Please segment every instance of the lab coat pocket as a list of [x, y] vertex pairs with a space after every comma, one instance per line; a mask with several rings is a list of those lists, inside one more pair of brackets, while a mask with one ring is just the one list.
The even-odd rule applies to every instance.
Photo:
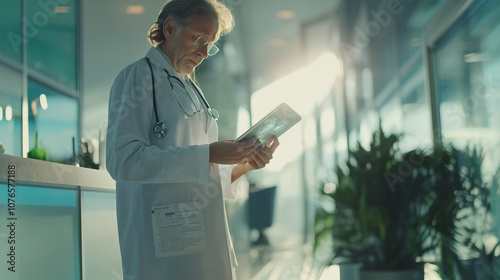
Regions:
[[156, 258], [180, 256], [202, 251], [206, 249], [207, 244], [206, 231], [203, 213], [199, 208], [196, 201], [193, 201], [152, 207], [152, 220], [154, 240], [155, 254]]

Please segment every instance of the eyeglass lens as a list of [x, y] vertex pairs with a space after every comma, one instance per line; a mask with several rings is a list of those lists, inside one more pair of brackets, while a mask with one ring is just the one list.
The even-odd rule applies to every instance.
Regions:
[[198, 39], [194, 42], [194, 46], [198, 48], [200, 48], [206, 45], [208, 45], [208, 54], [211, 55], [211, 56], [216, 54], [219, 50], [219, 48], [213, 44], [209, 43], [206, 38], [200, 36], [200, 37], [196, 38]]
[[194, 44], [194, 45], [196, 48], [200, 48], [206, 45], [208, 45], [207, 50], [209, 56], [212, 56], [216, 54], [219, 50], [219, 48], [212, 43], [209, 43], [207, 39], [203, 37], [198, 35], [192, 31], [189, 27], [185, 26], [191, 33], [198, 37], [195, 41]]

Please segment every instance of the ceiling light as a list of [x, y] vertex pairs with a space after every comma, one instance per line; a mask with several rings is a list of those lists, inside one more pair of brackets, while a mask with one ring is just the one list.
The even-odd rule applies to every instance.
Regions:
[[466, 63], [481, 62], [486, 61], [486, 55], [485, 55], [482, 53], [470, 53], [465, 55], [464, 56], [464, 60]]
[[280, 47], [284, 45], [284, 43], [282, 39], [273, 39], [270, 41], [270, 45], [274, 47]]
[[422, 46], [422, 38], [413, 38], [411, 41], [411, 46], [418, 47], [418, 46]]
[[45, 110], [48, 108], [48, 103], [47, 98], [45, 94], [41, 94], [40, 97], [40, 104], [42, 109]]
[[0, 122], [3, 118], [3, 109], [0, 105]]
[[9, 121], [12, 119], [12, 108], [11, 106], [7, 106], [5, 110], [5, 118], [8, 122]]
[[145, 9], [143, 5], [129, 5], [128, 7], [127, 5], [126, 12], [128, 14], [143, 14]]
[[54, 13], [70, 13], [71, 10], [69, 6], [59, 6], [54, 8]]
[[292, 10], [282, 10], [277, 12], [277, 17], [280, 19], [291, 19], [295, 17], [295, 12]]
[[34, 117], [37, 117], [38, 115], [38, 98], [31, 100], [31, 110]]

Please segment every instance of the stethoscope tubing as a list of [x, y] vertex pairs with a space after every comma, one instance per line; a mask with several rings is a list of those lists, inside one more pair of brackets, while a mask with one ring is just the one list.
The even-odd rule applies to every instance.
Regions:
[[[157, 138], [163, 138], [167, 134], [168, 128], [165, 123], [159, 121], [156, 99], [155, 85], [154, 78], [154, 74], [151, 63], [150, 59], [146, 56], [146, 60], [150, 69], [152, 80], [153, 104], [156, 122], [153, 128], [153, 132]], [[216, 120], [217, 120], [219, 116], [217, 111], [211, 108], [208, 102], [191, 80], [188, 81], [191, 83], [191, 87], [195, 90], [198, 97], [198, 100], [201, 99], [205, 105], [210, 116]], [[174, 91], [173, 93], [179, 105], [185, 114], [185, 119], [192, 117], [198, 113], [204, 112], [202, 107], [196, 111], [190, 116], [179, 100]], [[181, 80], [178, 77], [170, 75], [168, 71], [165, 68], [164, 70], [166, 74], [172, 90], [173, 90], [173, 84], [171, 83], [170, 78], [174, 78], [185, 87]], [[190, 94], [186, 92], [191, 100], [196, 109], [196, 106], [194, 100]]]
[[153, 101], [155, 117], [157, 124], [159, 121], [159, 119], [156, 104], [155, 84], [154, 75], [151, 63], [149, 58], [147, 58], [148, 65], [150, 69], [152, 81], [152, 85]]

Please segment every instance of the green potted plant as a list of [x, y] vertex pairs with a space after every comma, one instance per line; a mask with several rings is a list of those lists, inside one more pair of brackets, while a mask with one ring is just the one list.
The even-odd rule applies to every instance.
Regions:
[[35, 131], [35, 138], [34, 143], [35, 141], [34, 148], [29, 151], [27, 155], [28, 158], [30, 158], [42, 160], [46, 160], [47, 154], [46, 150], [43, 149], [38, 147], [38, 131]]
[[[313, 249], [315, 262], [319, 265], [320, 269], [333, 263], [339, 266], [340, 279], [357, 280], [359, 279], [359, 268], [361, 264], [361, 250], [354, 250], [355, 244], [354, 242], [349, 251], [344, 251], [350, 255], [347, 257], [335, 257], [331, 249], [333, 245], [333, 224], [334, 203], [330, 196], [323, 195], [318, 197], [314, 228], [315, 236]], [[333, 183], [326, 182], [321, 190], [328, 192], [335, 186]], [[333, 262], [332, 258], [336, 259]]]
[[487, 280], [496, 280], [500, 279], [500, 243], [499, 239], [493, 232], [494, 217], [492, 211], [492, 198], [499, 192], [500, 174], [500, 168], [496, 169], [491, 176], [491, 180], [487, 180], [486, 176], [483, 172], [483, 168], [484, 154], [481, 148], [475, 148], [467, 147], [462, 151], [455, 151], [456, 155], [457, 166], [460, 166], [460, 174], [463, 180], [463, 186], [457, 196], [460, 209], [455, 218], [456, 226], [456, 238], [453, 249], [458, 254], [457, 259], [456, 266], [462, 279], [472, 280], [476, 279]]
[[[399, 150], [398, 145], [401, 135], [386, 135], [380, 127], [372, 136], [370, 146], [366, 149], [359, 144], [356, 149], [350, 151], [346, 168], [337, 167], [336, 172], [336, 186], [332, 192], [324, 193], [335, 201], [335, 209], [332, 215], [331, 230], [333, 254], [333, 262], [361, 262], [360, 279], [387, 279], [423, 279], [423, 259], [427, 254], [436, 253], [436, 249], [449, 248], [445, 244], [454, 230], [454, 218], [458, 209], [455, 190], [461, 183], [459, 173], [452, 163], [451, 151], [444, 149], [436, 149], [432, 153], [419, 149], [404, 153]], [[449, 251], [441, 249], [441, 254], [448, 255]]]

